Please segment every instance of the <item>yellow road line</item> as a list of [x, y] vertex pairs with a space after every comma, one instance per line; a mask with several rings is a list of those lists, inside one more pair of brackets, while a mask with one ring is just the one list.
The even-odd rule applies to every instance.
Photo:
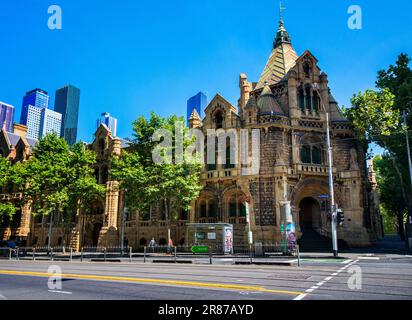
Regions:
[[[80, 279], [92, 280], [109, 281], [115, 281], [156, 284], [171, 285], [194, 287], [211, 288], [222, 289], [263, 292], [268, 293], [275, 293], [293, 295], [299, 295], [303, 293], [301, 292], [265, 289], [267, 288], [256, 286], [249, 286], [233, 284], [225, 284], [201, 282], [174, 280], [159, 279], [139, 278], [112, 276], [89, 275], [79, 274], [61, 274], [61, 278]], [[55, 276], [58, 274], [52, 274], [40, 272], [20, 271], [4, 270], [0, 270], [0, 274], [5, 275], [30, 276], [41, 277], [48, 277]]]

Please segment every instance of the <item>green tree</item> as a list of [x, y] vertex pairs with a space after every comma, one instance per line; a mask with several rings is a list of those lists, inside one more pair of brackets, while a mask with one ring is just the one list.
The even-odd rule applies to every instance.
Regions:
[[[9, 193], [9, 188], [13, 183], [15, 172], [12, 165], [7, 159], [0, 155], [0, 193]], [[12, 219], [17, 210], [16, 205], [7, 198], [6, 197], [4, 201], [0, 199], [0, 222], [6, 218]]]
[[[407, 215], [407, 203], [402, 193], [402, 188], [399, 182], [398, 176], [391, 157], [387, 153], [382, 156], [378, 156], [374, 158], [374, 165], [377, 175], [377, 180], [379, 188], [379, 193], [381, 205], [384, 210], [381, 210], [389, 217], [394, 217], [396, 220], [396, 224], [398, 232], [402, 240], [405, 240], [404, 226], [404, 222]], [[388, 219], [388, 221], [394, 221], [389, 219]]]
[[[176, 142], [178, 137], [175, 129], [181, 125], [183, 137], [182, 142], [184, 150], [196, 141], [187, 136], [188, 128], [184, 126], [184, 119], [174, 116], [163, 118], [153, 113], [148, 121], [142, 116], [133, 122], [133, 138], [129, 151], [123, 151], [121, 157], [113, 160], [110, 172], [112, 179], [119, 181], [122, 189], [127, 190], [127, 196], [126, 201], [127, 207], [140, 212], [147, 210], [154, 204], [161, 204], [169, 227], [169, 238], [171, 220], [178, 219], [181, 210], [189, 210], [192, 201], [198, 197], [202, 188], [199, 183], [201, 165], [199, 161], [183, 162], [176, 161], [178, 152]], [[160, 148], [161, 155], [171, 154], [171, 160], [164, 163], [154, 163], [153, 158], [153, 153], [158, 147], [159, 142], [153, 141], [154, 133], [161, 129], [166, 129], [171, 135], [172, 145]]]
[[[360, 93], [352, 98], [352, 108], [345, 110], [346, 116], [352, 123], [360, 141], [361, 141], [366, 149], [370, 143], [374, 143], [386, 150], [386, 161], [382, 163], [386, 165], [391, 162], [389, 170], [395, 175], [399, 185], [398, 194], [403, 200], [400, 202], [405, 205], [412, 217], [412, 193], [408, 169], [408, 160], [405, 134], [409, 134], [411, 139], [411, 131], [406, 128], [411, 128], [412, 112], [412, 71], [409, 65], [411, 60], [407, 55], [401, 54], [398, 58], [396, 65], [389, 66], [388, 70], [379, 71], [376, 83], [376, 90], [368, 90], [364, 93]], [[384, 189], [381, 193], [382, 198], [386, 196], [383, 192], [389, 192], [388, 197], [394, 194], [388, 189]], [[394, 210], [394, 208], [388, 208], [388, 210]], [[406, 121], [403, 119], [406, 114]], [[392, 214], [398, 214], [396, 211]]]
[[54, 134], [50, 134], [41, 139], [38, 144], [34, 147], [33, 153], [29, 160], [22, 164], [19, 169], [19, 175], [24, 182], [24, 187], [22, 188], [24, 200], [31, 203], [33, 215], [53, 216], [49, 219], [53, 219], [54, 214], [59, 214], [62, 218], [63, 227], [66, 235], [72, 224], [76, 215], [78, 209], [83, 208], [96, 198], [104, 196], [105, 188], [96, 183], [91, 166], [95, 161], [95, 156], [93, 152], [86, 150], [84, 146], [80, 143], [75, 145], [70, 148], [64, 139], [59, 138]]

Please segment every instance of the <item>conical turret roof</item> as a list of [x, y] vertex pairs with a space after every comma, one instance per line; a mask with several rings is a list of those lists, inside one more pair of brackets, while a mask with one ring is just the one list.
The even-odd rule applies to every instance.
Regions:
[[284, 26], [282, 18], [279, 23], [279, 27], [275, 37], [273, 45], [273, 49], [264, 70], [258, 83], [255, 89], [259, 89], [265, 86], [266, 81], [270, 85], [275, 84], [281, 81], [295, 64], [298, 58], [297, 54], [292, 46], [290, 36], [286, 30]]

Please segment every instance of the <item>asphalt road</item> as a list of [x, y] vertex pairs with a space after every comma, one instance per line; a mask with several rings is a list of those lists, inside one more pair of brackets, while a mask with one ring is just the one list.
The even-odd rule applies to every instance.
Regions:
[[[207, 265], [187, 265], [139, 263], [96, 263], [86, 262], [16, 261], [0, 260], [0, 299], [18, 300], [22, 299], [45, 300], [75, 299], [80, 300], [156, 300], [254, 300], [377, 300], [412, 300], [412, 258], [399, 256], [395, 258], [377, 257], [356, 257], [343, 261], [337, 261], [322, 259], [305, 259], [301, 267], [293, 266]], [[62, 277], [61, 288], [47, 286], [56, 282], [49, 281], [49, 266], [56, 266], [61, 269]]]

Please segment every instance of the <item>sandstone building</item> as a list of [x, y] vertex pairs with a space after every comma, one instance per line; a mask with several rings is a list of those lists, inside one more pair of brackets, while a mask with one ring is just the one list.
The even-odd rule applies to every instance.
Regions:
[[[172, 238], [175, 244], [186, 244], [186, 223], [233, 223], [235, 245], [247, 244], [246, 202], [250, 204], [251, 222], [254, 240], [266, 243], [279, 243], [281, 239], [281, 201], [289, 201], [292, 207], [293, 220], [296, 225], [296, 236], [303, 242], [329, 241], [330, 229], [328, 196], [329, 192], [326, 142], [326, 112], [329, 112], [333, 150], [333, 170], [336, 204], [345, 211], [345, 224], [338, 229], [338, 236], [342, 244], [353, 246], [369, 246], [381, 235], [381, 224], [378, 207], [378, 200], [375, 194], [376, 182], [372, 171], [368, 172], [364, 150], [359, 146], [348, 122], [341, 113], [328, 85], [328, 76], [318, 67], [318, 61], [309, 50], [299, 56], [293, 48], [291, 39], [281, 19], [273, 44], [273, 50], [258, 82], [249, 81], [245, 73], [239, 76], [240, 97], [236, 107], [218, 93], [207, 107], [202, 120], [195, 110], [189, 120], [190, 127], [201, 129], [206, 135], [207, 129], [221, 129], [226, 130], [257, 129], [260, 133], [260, 160], [259, 171], [253, 175], [241, 175], [242, 165], [232, 165], [228, 160], [225, 164], [205, 165], [201, 178], [203, 190], [189, 212], [182, 211], [178, 220], [172, 222]], [[79, 212], [72, 230], [65, 242], [77, 250], [85, 246], [118, 246], [123, 225], [126, 242], [133, 247], [145, 245], [153, 238], [160, 244], [166, 244], [167, 226], [161, 205], [153, 205], [150, 212], [137, 213], [129, 212], [123, 207], [124, 193], [117, 190], [118, 182], [109, 180], [109, 157], [120, 154], [122, 148], [127, 148], [127, 144], [113, 135], [105, 125], [101, 125], [95, 135], [95, 141], [88, 147], [96, 152], [97, 162], [94, 168], [97, 181], [107, 186], [105, 201], [94, 203], [87, 212]], [[13, 228], [4, 224], [0, 236], [26, 239], [28, 245], [46, 245], [49, 236], [48, 217], [37, 219], [30, 218], [30, 209], [24, 208]], [[30, 147], [23, 137], [13, 146], [4, 129], [0, 138], [0, 148], [2, 155], [13, 159], [17, 155], [24, 158]], [[62, 245], [64, 235], [57, 221], [52, 232], [52, 245]], [[127, 217], [123, 224], [123, 213]], [[219, 155], [225, 158], [231, 158], [226, 155]]]

